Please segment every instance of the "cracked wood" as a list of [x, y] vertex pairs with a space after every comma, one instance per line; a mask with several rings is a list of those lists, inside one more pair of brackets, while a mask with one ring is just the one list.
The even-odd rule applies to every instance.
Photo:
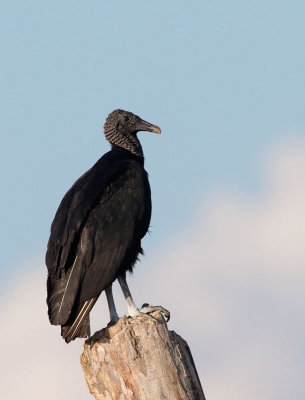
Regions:
[[159, 312], [152, 313], [156, 321], [143, 317], [138, 317], [134, 319], [123, 317], [115, 324], [95, 333], [92, 337], [85, 342], [83, 352], [81, 356], [81, 363], [89, 389], [97, 400], [205, 400], [200, 382], [189, 347], [185, 341], [173, 331], [168, 331], [166, 323]]

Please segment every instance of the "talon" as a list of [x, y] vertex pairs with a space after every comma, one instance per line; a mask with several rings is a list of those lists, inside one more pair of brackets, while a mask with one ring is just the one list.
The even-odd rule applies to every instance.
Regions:
[[168, 322], [170, 318], [170, 312], [161, 306], [153, 306], [147, 303], [144, 303], [142, 306], [140, 311], [144, 313], [151, 313], [155, 311], [161, 311], [161, 312], [164, 316], [166, 320], [166, 322]]
[[154, 321], [156, 321], [156, 319], [148, 314], [149, 313], [143, 312], [142, 311], [142, 310], [137, 309], [132, 312], [133, 313], [129, 312], [128, 313], [124, 315], [129, 318], [144, 317], [145, 317]]
[[156, 318], [155, 318], [147, 313], [140, 311], [139, 314], [139, 316], [142, 316], [147, 318], [155, 322], [156, 322]]

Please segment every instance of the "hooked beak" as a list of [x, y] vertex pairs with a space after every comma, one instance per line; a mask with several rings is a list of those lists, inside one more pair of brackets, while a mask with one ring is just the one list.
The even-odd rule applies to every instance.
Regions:
[[153, 132], [159, 134], [161, 134], [161, 129], [159, 127], [148, 122], [143, 120], [141, 120], [137, 125], [137, 130], [140, 131], [146, 131]]

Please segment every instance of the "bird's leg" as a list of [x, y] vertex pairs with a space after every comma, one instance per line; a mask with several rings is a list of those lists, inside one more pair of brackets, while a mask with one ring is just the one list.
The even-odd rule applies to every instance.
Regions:
[[131, 294], [125, 277], [120, 276], [119, 278], [118, 276], [118, 280], [122, 290], [126, 301], [128, 310], [126, 316], [133, 317], [139, 316], [140, 312], [133, 300], [133, 299]]
[[116, 323], [119, 319], [119, 317], [117, 313], [113, 297], [112, 290], [112, 284], [105, 289], [108, 304], [110, 316], [110, 322]]
[[165, 316], [168, 322], [170, 315], [171, 314], [167, 310], [160, 306], [152, 306], [148, 304], [147, 303], [143, 304], [142, 308], [139, 310], [134, 302], [127, 284], [126, 278], [121, 276], [122, 277], [118, 277], [118, 280], [122, 290], [127, 303], [128, 311], [126, 315], [133, 318], [139, 316], [145, 316], [153, 319], [154, 318], [149, 315], [151, 312], [157, 311], [161, 311]]

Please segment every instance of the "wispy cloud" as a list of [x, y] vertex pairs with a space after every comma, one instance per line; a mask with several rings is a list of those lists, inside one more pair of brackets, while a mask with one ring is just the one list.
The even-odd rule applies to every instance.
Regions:
[[[235, 190], [221, 189], [204, 200], [189, 225], [161, 249], [153, 259], [143, 259], [143, 265], [138, 266], [134, 277], [130, 281], [136, 299], [166, 306], [173, 312], [170, 327], [182, 335], [190, 344], [208, 399], [219, 400], [226, 398], [238, 400], [303, 398], [305, 386], [303, 374], [305, 367], [305, 315], [303, 302], [305, 278], [305, 146], [281, 146], [270, 153], [262, 170], [263, 194], [250, 197]], [[80, 399], [91, 398], [81, 373], [78, 356], [81, 350], [81, 340], [68, 346], [61, 340], [58, 329], [50, 327], [47, 320], [45, 302], [45, 277], [40, 268], [28, 274], [28, 278], [10, 287], [1, 300], [2, 349], [1, 378], [1, 398], [20, 399], [59, 399], [69, 398]], [[108, 318], [105, 304], [102, 312], [99, 305], [93, 310], [94, 328], [104, 326]], [[125, 310], [120, 299], [121, 312]], [[100, 316], [103, 312], [103, 322]]]
[[237, 191], [225, 189], [213, 194], [206, 200], [191, 223], [170, 245], [166, 244], [164, 251], [153, 263], [146, 278], [159, 291], [153, 296], [155, 301], [161, 301], [172, 310], [172, 326], [189, 341], [203, 381], [207, 397], [213, 399], [233, 398], [238, 399], [259, 399], [300, 398], [305, 388], [302, 374], [305, 368], [305, 347], [304, 343], [305, 327], [304, 297], [305, 267], [305, 146], [281, 146], [270, 152], [262, 170], [262, 184], [264, 191], [258, 196], [249, 197]]
[[1, 378], [0, 393], [0, 398], [13, 400], [22, 399], [32, 400], [41, 399], [51, 400], [58, 399], [82, 399], [91, 398], [82, 375], [79, 359], [81, 343], [77, 342], [69, 346], [62, 341], [59, 335], [59, 328], [53, 328], [49, 325], [45, 300], [46, 294], [45, 275], [42, 264], [34, 272], [33, 265], [39, 266], [38, 261], [30, 265], [24, 265], [24, 274], [27, 278], [16, 282], [10, 286], [1, 300], [0, 318], [1, 322], [1, 357], [0, 374]]

